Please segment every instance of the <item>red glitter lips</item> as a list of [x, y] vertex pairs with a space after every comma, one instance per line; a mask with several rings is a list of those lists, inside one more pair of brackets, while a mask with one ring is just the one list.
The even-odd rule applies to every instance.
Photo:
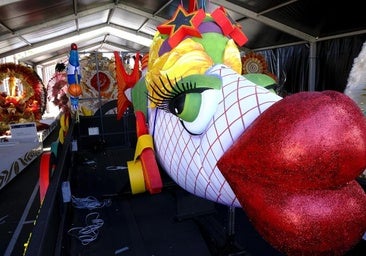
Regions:
[[347, 95], [334, 91], [325, 91], [321, 92], [302, 92], [287, 97], [275, 103], [256, 119], [229, 149], [218, 162], [217, 166], [230, 184], [244, 209], [261, 235], [278, 250], [289, 255], [342, 255], [358, 243], [366, 229], [366, 196], [360, 185], [354, 180], [366, 167], [366, 120], [360, 109]]

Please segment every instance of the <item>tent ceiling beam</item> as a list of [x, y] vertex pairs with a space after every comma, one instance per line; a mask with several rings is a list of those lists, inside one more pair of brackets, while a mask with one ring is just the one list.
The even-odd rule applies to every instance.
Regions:
[[311, 42], [315, 42], [316, 38], [308, 34], [293, 28], [282, 23], [280, 23], [274, 20], [261, 15], [260, 13], [257, 13], [247, 9], [224, 0], [211, 0], [212, 3], [222, 6], [229, 10], [233, 11], [238, 12], [252, 19], [272, 27], [282, 31], [305, 41]]

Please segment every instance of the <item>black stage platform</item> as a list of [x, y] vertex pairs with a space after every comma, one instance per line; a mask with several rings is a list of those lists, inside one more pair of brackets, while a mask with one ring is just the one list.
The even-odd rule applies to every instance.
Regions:
[[[39, 186], [38, 181], [39, 179], [40, 155], [3, 188], [0, 191], [0, 255], [9, 256], [18, 256], [23, 255], [24, 248], [32, 231], [39, 209], [40, 205]], [[59, 128], [57, 124], [56, 126], [43, 142], [43, 150], [49, 150], [52, 142], [57, 141]]]
[[[192, 195], [178, 187], [168, 176], [161, 172], [164, 186], [161, 193], [151, 195], [148, 192], [132, 195], [130, 189], [127, 169], [108, 170], [110, 166], [126, 167], [126, 162], [133, 158], [133, 150], [124, 148], [114, 148], [110, 149], [96, 148], [77, 152], [71, 182], [71, 189], [76, 203], [80, 203], [82, 199], [93, 197], [101, 208], [85, 209], [86, 204], [81, 203], [84, 208], [79, 210], [80, 204], [73, 204], [71, 222], [67, 224], [68, 236], [65, 240], [64, 247], [72, 256], [83, 255], [88, 256], [111, 255], [142, 256], [146, 255], [175, 256], [200, 255], [200, 256], [247, 255], [259, 256], [268, 255], [278, 256], [282, 255], [262, 239], [252, 226], [242, 209], [232, 209]], [[86, 240], [82, 241], [75, 236], [75, 232], [89, 225], [93, 226], [92, 219], [101, 226], [97, 228], [97, 234], [94, 241]], [[350, 252], [346, 255], [366, 255], [365, 241]], [[90, 235], [82, 238], [89, 239]]]
[[[75, 160], [78, 164], [74, 168], [71, 183], [71, 190], [74, 197], [71, 222], [68, 224], [69, 236], [64, 246], [69, 249], [71, 255], [114, 255], [119, 252], [123, 255], [173, 255], [177, 256], [196, 255], [281, 255], [260, 238], [253, 229], [241, 209], [233, 209], [235, 220], [228, 217], [233, 214], [228, 207], [218, 205], [207, 200], [199, 198], [184, 191], [162, 172], [164, 185], [161, 193], [152, 194], [148, 192], [132, 195], [130, 188], [127, 169], [109, 170], [109, 166], [126, 166], [126, 162], [133, 158], [133, 149], [110, 149], [83, 151], [77, 153]], [[103, 222], [94, 241], [85, 240], [79, 239], [75, 236], [75, 230], [91, 224], [87, 216]], [[95, 202], [103, 207], [94, 209], [76, 208], [80, 205], [88, 206], [87, 200], [91, 205]], [[89, 238], [88, 235], [81, 238]]]
[[[68, 209], [66, 218], [55, 219], [58, 223], [62, 223], [61, 238], [54, 243], [61, 243], [60, 249], [53, 256], [106, 256], [110, 255], [139, 256], [207, 256], [251, 255], [256, 256], [279, 256], [283, 255], [262, 239], [253, 227], [242, 209], [233, 209], [196, 197], [181, 189], [162, 170], [163, 185], [162, 193], [152, 194], [147, 192], [133, 195], [130, 189], [127, 169], [108, 170], [109, 166], [126, 166], [126, 162], [133, 158], [134, 150], [129, 147], [105, 147], [101, 145], [84, 147], [73, 153], [69, 177], [74, 203], [65, 203]], [[27, 216], [22, 216], [25, 206], [34, 191], [39, 171], [39, 160], [32, 164], [6, 188], [0, 192], [0, 217], [8, 216], [2, 224], [0, 221], [0, 255], [11, 256], [23, 255], [24, 245], [32, 232], [37, 243], [39, 235], [43, 239], [42, 246], [31, 246], [34, 240], [30, 240], [30, 247], [26, 255], [52, 255], [42, 253], [43, 248], [53, 242], [51, 233], [45, 231], [44, 218], [50, 217], [49, 207], [38, 212], [39, 198], [37, 194]], [[345, 255], [349, 256], [366, 256], [366, 241], [361, 241], [355, 248]], [[11, 254], [6, 253], [10, 244], [15, 244]], [[13, 241], [15, 232], [19, 232], [17, 241]], [[47, 195], [44, 204], [51, 205], [48, 200]], [[53, 138], [57, 137], [58, 128], [56, 129]], [[51, 227], [55, 227], [55, 222], [51, 222]], [[89, 209], [85, 208], [87, 200]]]

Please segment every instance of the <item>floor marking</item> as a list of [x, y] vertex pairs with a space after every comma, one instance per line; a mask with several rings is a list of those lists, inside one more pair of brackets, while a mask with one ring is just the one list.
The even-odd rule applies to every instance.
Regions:
[[39, 185], [39, 181], [38, 181], [35, 186], [31, 196], [27, 204], [22, 216], [14, 233], [5, 252], [4, 256], [10, 256], [12, 252], [20, 234], [23, 226], [25, 222], [25, 220], [29, 213], [31, 207], [37, 194], [38, 194]]

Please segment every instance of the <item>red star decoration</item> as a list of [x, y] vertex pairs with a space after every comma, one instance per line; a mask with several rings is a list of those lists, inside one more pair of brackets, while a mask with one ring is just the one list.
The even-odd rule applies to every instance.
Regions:
[[205, 13], [202, 9], [189, 13], [180, 5], [179, 5], [176, 11], [171, 20], [158, 26], [157, 28], [160, 33], [163, 34], [169, 35], [168, 44], [173, 48], [179, 44], [186, 36], [202, 37], [197, 27], [201, 24], [205, 17]]

